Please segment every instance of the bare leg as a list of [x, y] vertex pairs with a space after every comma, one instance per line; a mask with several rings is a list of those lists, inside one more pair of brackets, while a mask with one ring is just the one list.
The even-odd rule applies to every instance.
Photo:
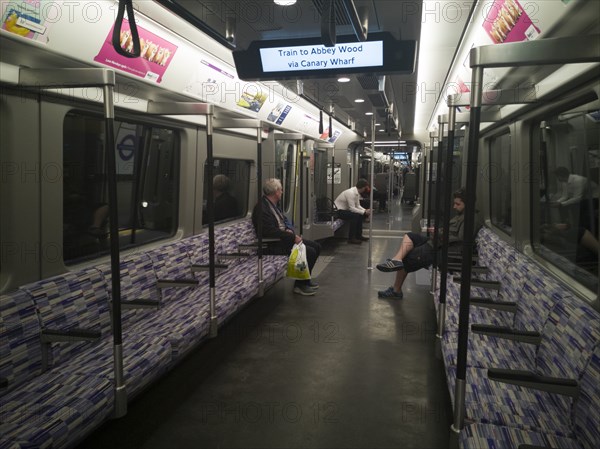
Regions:
[[402, 288], [402, 286], [406, 278], [408, 273], [403, 269], [397, 271], [393, 288], [396, 293], [401, 292]]
[[580, 241], [580, 244], [585, 247], [598, 254], [600, 245], [599, 241], [595, 238], [593, 234], [586, 229]]
[[414, 248], [414, 245], [412, 241], [409, 237], [408, 234], [404, 234], [402, 242], [396, 254], [393, 258], [395, 260], [399, 260], [399, 261], [403, 260], [406, 255]]

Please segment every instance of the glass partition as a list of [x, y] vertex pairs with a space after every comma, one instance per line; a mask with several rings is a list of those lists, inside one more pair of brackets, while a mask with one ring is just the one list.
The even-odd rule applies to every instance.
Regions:
[[536, 252], [592, 290], [598, 291], [598, 208], [600, 157], [599, 151], [600, 131], [600, 111], [598, 98], [586, 98], [579, 105], [541, 117], [533, 131], [533, 158], [534, 163], [532, 198], [533, 209], [532, 226], [532, 239]]

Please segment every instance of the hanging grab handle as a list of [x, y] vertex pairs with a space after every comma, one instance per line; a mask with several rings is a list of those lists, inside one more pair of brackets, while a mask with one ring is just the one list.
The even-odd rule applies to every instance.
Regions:
[[[113, 47], [117, 53], [128, 58], [134, 58], [139, 57], [141, 53], [140, 40], [136, 23], [135, 24], [134, 12], [132, 4], [132, 0], [119, 0], [119, 7], [117, 16], [113, 30], [112, 41]], [[127, 12], [128, 20], [130, 25], [131, 39], [133, 46], [133, 52], [129, 52], [121, 46], [121, 29], [124, 16], [125, 8], [127, 8]]]

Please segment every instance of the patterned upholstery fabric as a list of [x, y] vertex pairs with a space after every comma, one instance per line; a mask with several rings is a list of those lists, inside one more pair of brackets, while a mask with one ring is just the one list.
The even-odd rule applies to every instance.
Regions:
[[110, 416], [113, 408], [113, 385], [108, 379], [94, 376], [84, 377], [70, 373], [63, 373], [59, 370], [51, 370], [37, 377], [4, 397], [0, 401], [0, 428], [2, 432], [1, 447], [26, 447], [50, 447], [57, 448], [71, 446], [97, 427]]
[[334, 232], [341, 228], [344, 224], [345, 222], [344, 220], [337, 218], [339, 219], [334, 220], [332, 223], [331, 227]]
[[526, 430], [515, 427], [499, 426], [481, 423], [470, 424], [463, 429], [460, 436], [460, 447], [472, 449], [489, 448], [518, 448], [520, 444], [538, 445], [543, 447], [562, 448], [594, 449], [600, 447], [600, 417], [598, 401], [600, 397], [600, 346], [597, 345], [584, 371], [580, 381], [580, 394], [574, 402], [572, 409], [572, 432], [570, 437], [561, 436], [544, 429], [536, 431]]
[[[77, 272], [71, 272], [21, 287], [32, 297], [37, 310], [42, 330], [67, 330], [77, 328], [101, 332], [102, 337], [108, 336], [111, 331], [108, 297], [106, 282], [100, 272], [94, 269], [87, 269]], [[92, 342], [75, 343], [71, 342], [51, 343], [50, 364], [60, 364], [82, 350], [96, 344]]]
[[[488, 422], [536, 431], [542, 430], [564, 436], [572, 437], [572, 424], [570, 420], [570, 412], [573, 400], [567, 397], [494, 381], [487, 379], [487, 370], [483, 368], [469, 367], [467, 377], [467, 418], [482, 422]], [[579, 380], [593, 357], [596, 348], [600, 341], [600, 314], [587, 304], [573, 301], [564, 301], [556, 304], [550, 315], [544, 328], [542, 340], [534, 360], [523, 359], [521, 369], [532, 371], [540, 375]], [[450, 379], [455, 380], [455, 367], [447, 367], [449, 378], [449, 388], [455, 384]]]
[[[460, 436], [460, 446], [466, 448], [517, 448], [521, 443], [560, 448], [600, 448], [600, 372], [600, 314], [588, 304], [574, 297], [569, 288], [556, 280], [542, 268], [507, 244], [487, 228], [482, 228], [478, 235], [479, 264], [487, 266], [491, 272], [486, 278], [500, 281], [502, 286], [497, 299], [516, 302], [517, 310], [515, 314], [487, 309], [470, 307], [470, 323], [492, 324], [541, 333], [542, 339], [539, 346], [470, 333], [467, 360], [466, 393], [466, 418], [469, 423]], [[490, 380], [487, 376], [487, 367], [532, 371], [540, 375], [578, 380], [581, 390], [579, 396], [575, 399], [560, 395]], [[448, 281], [447, 325], [442, 344], [449, 390], [453, 403], [456, 377], [457, 323], [460, 286]], [[481, 290], [472, 289], [471, 296], [496, 297]]]
[[[160, 294], [156, 284], [157, 280], [150, 257], [145, 254], [136, 254], [124, 257], [120, 261], [120, 282], [121, 302], [125, 303], [135, 300], [143, 299], [160, 301]], [[145, 309], [132, 309], [122, 308], [122, 323], [124, 328], [128, 327], [134, 322], [143, 318], [156, 311]], [[112, 274], [110, 264], [103, 264], [96, 267], [102, 274], [106, 280], [109, 296], [112, 302]]]
[[10, 294], [0, 296], [0, 376], [8, 381], [8, 387], [0, 390], [1, 395], [40, 374], [42, 367], [41, 361], [40, 328], [34, 305], [30, 297], [25, 292], [17, 291]]
[[[187, 241], [181, 241], [168, 244], [153, 250], [148, 253], [152, 261], [156, 276], [158, 280], [186, 280], [195, 279], [191, 267], [192, 264], [189, 255], [189, 245]], [[173, 301], [189, 293], [194, 290], [196, 286], [188, 287], [174, 287], [164, 288], [160, 290], [163, 301]]]
[[176, 363], [184, 355], [203, 340], [208, 334], [210, 321], [208, 289], [193, 290], [189, 288], [179, 289], [186, 300], [182, 297], [167, 304], [147, 319], [137, 324], [132, 328], [132, 332], [137, 332], [141, 335], [150, 334], [167, 338], [172, 349], [172, 363]]
[[[114, 407], [113, 345], [110, 306], [112, 290], [111, 264], [105, 263], [95, 267], [68, 273], [21, 287], [18, 292], [0, 297], [1, 337], [1, 376], [9, 379], [9, 388], [0, 399], [0, 449], [72, 447], [110, 416]], [[138, 394], [207, 337], [210, 325], [208, 272], [191, 272], [191, 263], [207, 263], [208, 245], [207, 232], [147, 252], [122, 256], [120, 263], [121, 302], [139, 299], [161, 299], [160, 309], [122, 309], [123, 353], [124, 376], [129, 399]], [[226, 259], [228, 269], [219, 273], [216, 279], [216, 312], [219, 324], [223, 324], [258, 293], [257, 257]], [[101, 331], [101, 342], [52, 343], [50, 370], [41, 373], [42, 352], [39, 337], [41, 329], [67, 330], [77, 328]], [[218, 227], [216, 231], [216, 253], [239, 252], [238, 244], [254, 242], [256, 237], [250, 218]], [[266, 286], [272, 285], [284, 275], [287, 262], [286, 256], [263, 256], [263, 270]], [[198, 286], [157, 289], [157, 280], [195, 279], [200, 281]], [[243, 248], [244, 252], [255, 254], [256, 250]]]
[[573, 407], [573, 422], [575, 434], [585, 449], [594, 449], [600, 447], [600, 408], [599, 404], [600, 398], [600, 344], [597, 344], [580, 380], [580, 393]]
[[466, 426], [459, 435], [459, 447], [465, 449], [519, 449], [520, 444], [526, 444], [543, 447], [558, 449], [582, 449], [582, 446], [574, 439], [562, 437], [554, 435], [537, 432], [525, 431], [521, 429], [502, 426], [498, 426], [487, 424], [475, 423]]
[[[123, 368], [128, 398], [133, 398], [152, 382], [156, 380], [170, 368], [172, 363], [172, 349], [166, 334], [162, 336], [146, 335], [142, 333], [129, 334], [123, 333]], [[113, 338], [104, 339], [101, 346], [93, 351], [87, 351], [74, 358], [61, 369], [71, 372], [87, 377], [94, 376], [108, 378], [112, 384], [114, 377]]]

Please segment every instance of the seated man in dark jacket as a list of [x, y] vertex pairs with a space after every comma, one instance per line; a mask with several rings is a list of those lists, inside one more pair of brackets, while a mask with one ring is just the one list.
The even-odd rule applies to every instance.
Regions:
[[[320, 253], [322, 247], [319, 243], [304, 239], [300, 236], [295, 234], [294, 228], [284, 215], [278, 205], [281, 199], [283, 190], [282, 185], [279, 179], [272, 178], [265, 181], [263, 185], [262, 210], [262, 238], [276, 238], [280, 239], [280, 243], [275, 247], [271, 247], [265, 250], [265, 254], [281, 254], [290, 255], [293, 245], [301, 242], [305, 245], [308, 265], [311, 272]], [[311, 280], [296, 280], [294, 287], [294, 293], [308, 296], [313, 295], [318, 287], [317, 283]], [[253, 224], [258, 234], [258, 204], [254, 208], [252, 215]]]

